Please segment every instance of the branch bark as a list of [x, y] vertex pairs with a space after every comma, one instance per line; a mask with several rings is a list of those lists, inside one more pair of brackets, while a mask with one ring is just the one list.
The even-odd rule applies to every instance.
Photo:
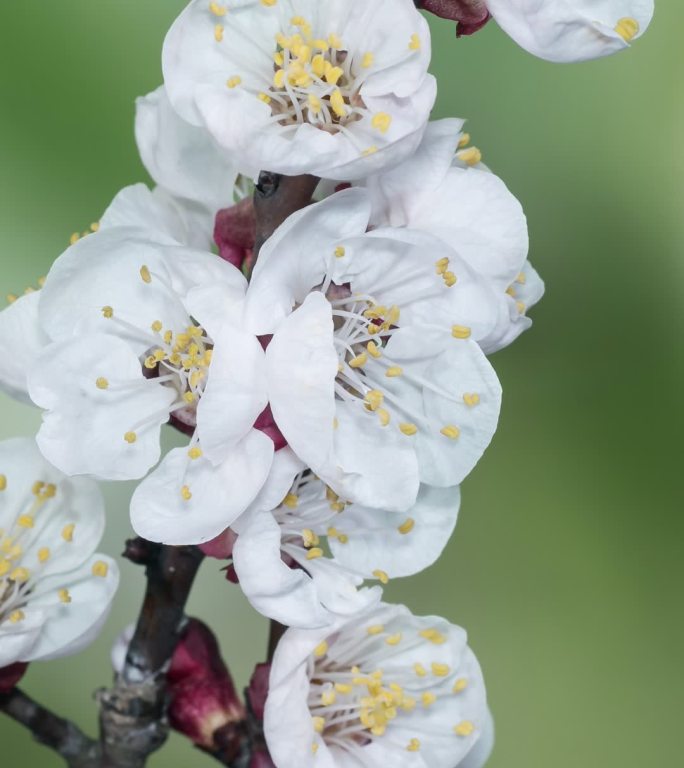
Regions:
[[102, 764], [106, 768], [142, 768], [150, 755], [161, 747], [168, 737], [169, 728], [166, 716], [166, 671], [178, 641], [183, 624], [185, 606], [196, 575], [203, 558], [202, 552], [195, 546], [173, 547], [152, 544], [141, 539], [129, 541], [125, 555], [135, 562], [146, 565], [147, 586], [143, 604], [134, 635], [130, 644], [123, 670], [117, 675], [113, 689], [99, 692]]
[[76, 725], [56, 715], [30, 698], [20, 690], [16, 688], [7, 693], [0, 695], [0, 710], [17, 722], [29, 729], [37, 742], [57, 752], [65, 761], [70, 768], [96, 768], [100, 765], [98, 744], [83, 734]]

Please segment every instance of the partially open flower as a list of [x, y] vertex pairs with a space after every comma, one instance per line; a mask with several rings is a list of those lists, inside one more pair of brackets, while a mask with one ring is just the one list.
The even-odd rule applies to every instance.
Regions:
[[68, 479], [43, 459], [32, 439], [16, 438], [0, 442], [0, 669], [22, 662], [50, 659], [77, 653], [95, 638], [106, 618], [119, 581], [118, 567], [110, 557], [93, 553], [100, 540], [104, 527], [104, 510], [101, 496], [95, 482], [81, 478]]
[[334, 179], [356, 178], [408, 156], [415, 148], [425, 127], [436, 94], [435, 79], [426, 73], [430, 58], [429, 27], [410, 0], [337, 0], [320, 4], [314, 0], [229, 0], [209, 3], [204, 0], [193, 0], [176, 21], [166, 38], [163, 54], [165, 84], [172, 105], [190, 124], [205, 126], [219, 144], [236, 159], [241, 171], [254, 175], [261, 169], [291, 175], [307, 173]]
[[326, 630], [288, 630], [280, 641], [273, 661], [265, 717], [265, 737], [277, 768], [302, 768], [347, 766], [421, 768], [481, 768], [491, 748], [491, 719], [488, 712], [483, 678], [476, 658], [467, 645], [465, 631], [438, 617], [415, 617], [405, 607], [382, 604]]
[[[263, 614], [288, 626], [308, 628], [330, 625], [341, 616], [350, 616], [381, 597], [378, 589], [356, 590], [367, 579], [385, 584], [391, 578], [412, 575], [431, 565], [439, 557], [455, 526], [460, 500], [459, 489], [422, 486], [416, 504], [405, 514], [346, 504], [327, 486], [299, 463], [287, 447], [276, 455], [272, 476], [280, 474], [284, 481], [280, 489], [280, 503], [270, 510], [266, 503], [256, 504], [233, 525], [238, 535], [232, 554], [241, 588], [254, 607]], [[298, 472], [292, 482], [292, 471]]]
[[458, 485], [480, 459], [496, 428], [501, 394], [497, 378], [476, 342], [491, 331], [496, 321], [497, 301], [486, 282], [444, 242], [428, 234], [404, 229], [380, 229], [367, 233], [371, 205], [364, 189], [347, 189], [290, 217], [263, 246], [246, 297], [245, 326], [257, 334], [274, 334], [266, 350], [268, 397], [276, 424], [298, 457], [343, 500], [392, 511], [405, 511], [414, 505], [421, 482], [442, 487]]
[[263, 351], [257, 339], [241, 330], [239, 319], [247, 283], [238, 270], [212, 254], [185, 248], [155, 231], [113, 226], [78, 242], [54, 263], [41, 294], [39, 315], [43, 329], [54, 340], [41, 352], [32, 369], [29, 387], [32, 400], [47, 411], [37, 440], [44, 454], [68, 474], [86, 474], [105, 479], [141, 479], [160, 458], [160, 427], [172, 416], [192, 434], [189, 445], [171, 450], [152, 474], [136, 489], [131, 510], [133, 524], [139, 536], [169, 544], [188, 544], [210, 540], [228, 526], [256, 496], [269, 470], [274, 449], [271, 439], [251, 427], [266, 405]]

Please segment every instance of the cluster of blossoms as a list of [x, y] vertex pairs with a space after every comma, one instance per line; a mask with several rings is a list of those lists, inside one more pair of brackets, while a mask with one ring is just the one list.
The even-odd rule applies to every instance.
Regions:
[[[488, 356], [513, 342], [531, 323], [527, 312], [543, 295], [543, 283], [529, 262], [526, 220], [518, 200], [486, 165], [458, 118], [428, 122], [438, 89], [430, 73], [430, 29], [416, 5], [458, 22], [460, 34], [470, 34], [492, 17], [522, 45], [539, 56], [558, 61], [593, 57], [619, 50], [644, 31], [653, 10], [648, 0], [554, 2], [547, 0], [237, 0], [192, 0], [168, 32], [163, 53], [164, 86], [138, 101], [135, 130], [140, 154], [157, 187], [137, 185], [121, 190], [88, 236], [74, 237], [39, 289], [20, 297], [0, 314], [0, 332], [8, 350], [0, 375], [4, 390], [43, 409], [37, 440], [0, 444], [0, 668], [77, 650], [98, 631], [116, 586], [116, 565], [93, 551], [103, 529], [103, 510], [94, 480], [139, 480], [131, 502], [131, 522], [138, 536], [166, 545], [199, 545], [212, 556], [230, 559], [229, 574], [260, 613], [289, 627], [274, 654], [263, 715], [266, 743], [277, 768], [396, 764], [413, 768], [479, 768], [489, 756], [494, 737], [482, 674], [462, 629], [438, 617], [415, 617], [406, 608], [382, 603], [382, 587], [392, 578], [412, 575], [436, 562], [454, 530], [460, 503], [459, 486], [481, 458], [496, 431], [502, 390]], [[313, 197], [258, 246], [251, 183], [262, 172], [313, 177]], [[167, 422], [186, 436], [184, 444], [162, 455], [160, 432]]]

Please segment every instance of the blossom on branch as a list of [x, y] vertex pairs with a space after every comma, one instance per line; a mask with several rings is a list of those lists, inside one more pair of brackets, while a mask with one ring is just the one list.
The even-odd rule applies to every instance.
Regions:
[[332, 768], [356, 764], [372, 768], [390, 765], [415, 768], [481, 768], [491, 750], [492, 729], [481, 670], [462, 629], [438, 617], [415, 617], [406, 607], [381, 604], [349, 619], [340, 621], [332, 628], [313, 630], [289, 629], [280, 641], [273, 660], [265, 712], [264, 733], [275, 764], [280, 768]]
[[82, 478], [67, 478], [44, 460], [32, 439], [15, 438], [0, 442], [0, 670], [20, 662], [52, 659], [77, 653], [95, 639], [106, 618], [119, 581], [118, 567], [115, 561], [103, 554], [93, 554], [101, 539], [104, 528], [104, 506], [98, 487], [93, 481]]
[[237, 164], [240, 171], [254, 176], [262, 169], [290, 175], [309, 174], [343, 180], [357, 178], [405, 158], [415, 149], [424, 130], [437, 93], [434, 78], [427, 73], [430, 57], [429, 27], [410, 0], [351, 0], [268, 2], [261, 0], [230, 0], [208, 3], [204, 0], [193, 0], [174, 23], [166, 38], [163, 53], [164, 82], [172, 105], [187, 122], [206, 128]]
[[[381, 228], [367, 233], [371, 201], [363, 189], [348, 189], [292, 215], [264, 245], [250, 283], [245, 308], [245, 326], [255, 334], [273, 336], [266, 350], [266, 371], [269, 402], [276, 424], [293, 450], [341, 499], [392, 511], [407, 511], [415, 502], [421, 482], [442, 487], [458, 485], [479, 460], [495, 431], [502, 395], [496, 375], [476, 342], [492, 331], [496, 320], [496, 298], [485, 281], [444, 242], [428, 234], [406, 229]], [[445, 277], [444, 264], [455, 279]]]

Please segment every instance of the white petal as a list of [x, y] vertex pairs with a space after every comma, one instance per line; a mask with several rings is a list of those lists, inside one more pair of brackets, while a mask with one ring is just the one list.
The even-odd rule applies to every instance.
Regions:
[[24, 619], [14, 624], [8, 618], [0, 623], [0, 669], [19, 661], [24, 661], [26, 656], [30, 654], [31, 650], [37, 641], [43, 628], [46, 618], [46, 613], [40, 609], [29, 610], [23, 609]]
[[[47, 660], [78, 653], [94, 640], [107, 618], [119, 581], [119, 571], [116, 561], [104, 555], [96, 554], [79, 569], [68, 574], [60, 574], [41, 582], [39, 591], [30, 597], [29, 606], [33, 608], [37, 607], [45, 611], [47, 618], [36, 643], [24, 657], [23, 661]], [[62, 603], [57, 591], [67, 587], [72, 602]], [[96, 563], [105, 565], [106, 576], [94, 575], [93, 570]]]
[[296, 304], [302, 303], [312, 288], [320, 284], [335, 258], [333, 253], [343, 239], [365, 233], [370, 217], [370, 199], [365, 191], [349, 189], [299, 211], [288, 218], [262, 247], [249, 287], [245, 311], [245, 323], [251, 331], [260, 335], [273, 332], [280, 321], [288, 315]]
[[265, 356], [259, 341], [253, 336], [232, 326], [224, 324], [218, 336], [214, 337], [214, 349], [206, 387], [197, 408], [197, 427], [202, 450], [207, 458], [214, 464], [222, 463], [235, 446], [250, 430], [259, 415], [267, 405]]
[[35, 357], [48, 340], [39, 323], [38, 316], [38, 305], [41, 294], [39, 290], [20, 297], [6, 308], [0, 312], [0, 337], [2, 341], [3, 364], [0, 368], [0, 389], [19, 400], [31, 404], [28, 394], [26, 381], [27, 373]]
[[[161, 425], [168, 420], [168, 409], [176, 398], [176, 391], [144, 378], [138, 357], [124, 340], [104, 334], [93, 334], [48, 345], [37, 358], [29, 379], [29, 390], [35, 403], [46, 410], [37, 440], [40, 448], [47, 459], [68, 475], [85, 474], [104, 479], [118, 480], [140, 478], [158, 461], [160, 452], [159, 438]], [[102, 390], [95, 383], [101, 376], [109, 380], [109, 388]], [[134, 431], [138, 439], [132, 444], [123, 439], [128, 431]]]
[[[253, 501], [267, 478], [273, 458], [273, 442], [258, 430], [252, 430], [226, 457], [222, 464], [214, 466], [204, 458], [193, 460], [189, 459], [187, 449], [179, 448], [172, 450], [155, 470], [136, 489], [131, 502], [131, 522], [137, 534], [149, 540], [171, 545], [199, 544], [211, 540], [228, 527]], [[181, 491], [185, 486], [192, 496], [187, 500]]]
[[203, 204], [214, 213], [219, 209], [233, 205], [236, 171], [225, 155], [205, 131], [184, 121], [172, 108], [163, 86], [145, 96], [137, 99], [135, 129], [136, 139], [143, 163], [155, 182], [179, 198], [186, 198]]
[[[460, 502], [459, 487], [437, 488], [423, 485], [415, 505], [403, 515], [353, 504], [335, 518], [335, 526], [348, 537], [348, 542], [342, 543], [336, 538], [329, 538], [329, 546], [337, 562], [372, 579], [374, 571], [378, 569], [386, 572], [390, 578], [412, 575], [432, 565], [438, 558], [448, 542], [456, 523]], [[413, 520], [413, 527], [408, 533], [401, 533], [400, 528], [408, 519]]]
[[[644, 33], [650, 23], [654, 9], [654, 0], [487, 0], [487, 7], [499, 25], [520, 45], [532, 54], [553, 62], [570, 62], [591, 59], [612, 54], [629, 46], [628, 39], [636, 39]], [[623, 29], [629, 33], [620, 35], [621, 21], [626, 19], [636, 22], [636, 28], [629, 24]]]

